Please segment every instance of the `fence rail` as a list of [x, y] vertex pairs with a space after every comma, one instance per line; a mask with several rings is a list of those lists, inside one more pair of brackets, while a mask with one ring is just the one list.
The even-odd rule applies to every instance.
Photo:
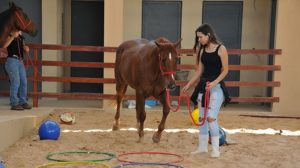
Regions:
[[[33, 97], [33, 106], [38, 107], [38, 97], [50, 97], [74, 99], [115, 99], [115, 95], [111, 94], [82, 93], [54, 93], [42, 92], [38, 90], [38, 84], [42, 82], [57, 82], [70, 83], [74, 82], [79, 83], [94, 83], [111, 84], [115, 83], [115, 78], [98, 78], [76, 77], [67, 77], [47, 76], [39, 73], [38, 70], [41, 67], [46, 66], [69, 67], [77, 67], [100, 68], [114, 68], [115, 63], [87, 62], [79, 62], [57, 61], [39, 60], [39, 51], [44, 50], [56, 50], [71, 51], [94, 52], [116, 52], [117, 47], [88, 46], [75, 46], [61, 45], [39, 44], [29, 44], [33, 54], [31, 66], [33, 66], [33, 75], [28, 77], [28, 80], [33, 81], [33, 91], [29, 93], [29, 96]], [[230, 57], [239, 55], [246, 56], [251, 56], [255, 55], [264, 56], [271, 56], [281, 55], [282, 51], [279, 49], [229, 49], [228, 53]], [[280, 87], [280, 81], [226, 81], [226, 85], [229, 87]], [[229, 65], [229, 70], [234, 71], [240, 71], [244, 70], [253, 71], [281, 71], [281, 65]], [[232, 97], [232, 102], [265, 102], [270, 103], [275, 102], [279, 102], [279, 97]], [[179, 49], [178, 51], [182, 57], [195, 55], [193, 49]], [[195, 69], [195, 65], [187, 64], [180, 64], [177, 68], [181, 70], [183, 69], [188, 70]], [[176, 81], [177, 85], [181, 86], [185, 85], [188, 81]], [[9, 95], [8, 91], [0, 91], [0, 95], [5, 96]], [[132, 99], [136, 96], [130, 95], [126, 95], [124, 99]], [[7, 76], [4, 75], [0, 76], [0, 80], [8, 80]], [[0, 58], [0, 64], [5, 64], [5, 58]], [[0, 54], [6, 53], [4, 49], [0, 49]], [[176, 99], [176, 96], [171, 97]]]

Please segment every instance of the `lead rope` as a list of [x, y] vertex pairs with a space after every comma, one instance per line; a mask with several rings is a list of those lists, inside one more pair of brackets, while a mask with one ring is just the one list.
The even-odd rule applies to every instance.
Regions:
[[[208, 110], [209, 106], [210, 96], [210, 90], [208, 89], [206, 89], [204, 99], [204, 117], [199, 119], [199, 124], [198, 124], [193, 120], [191, 107], [190, 104], [190, 100], [188, 95], [180, 96], [178, 96], [178, 106], [176, 108], [172, 108], [170, 104], [170, 93], [169, 89], [166, 89], [166, 101], [168, 106], [172, 112], [177, 112], [179, 109], [181, 105], [181, 100], [183, 96], [186, 100], [188, 106], [189, 114], [192, 120], [194, 125], [196, 126], [200, 126], [204, 125], [204, 124], [206, 120]], [[208, 82], [207, 81], [206, 86], [210, 83]], [[200, 111], [199, 112], [200, 114]]]
[[[37, 67], [35, 67], [33, 62], [28, 52], [25, 52], [26, 58], [26, 60], [24, 60], [24, 57], [23, 60], [24, 61], [26, 61], [25, 66], [26, 72], [28, 69], [30, 64], [34, 70], [38, 72], [38, 74], [42, 75], [41, 74]], [[19, 39], [17, 39], [17, 42], [19, 55], [21, 58], [21, 52], [20, 48]]]

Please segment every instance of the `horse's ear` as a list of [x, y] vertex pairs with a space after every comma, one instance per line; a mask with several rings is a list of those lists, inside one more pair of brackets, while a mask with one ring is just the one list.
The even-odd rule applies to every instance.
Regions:
[[156, 44], [158, 48], [162, 48], [163, 46], [164, 45], [158, 42], [156, 40], [155, 43]]
[[9, 7], [12, 8], [16, 8], [16, 7], [15, 3], [10, 1], [9, 3]]
[[174, 44], [174, 48], [181, 48], [181, 43], [182, 39], [181, 38]]

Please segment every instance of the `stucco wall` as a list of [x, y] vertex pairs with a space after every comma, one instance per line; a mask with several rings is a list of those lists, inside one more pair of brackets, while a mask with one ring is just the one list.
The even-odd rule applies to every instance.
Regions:
[[299, 68], [298, 70], [300, 60], [299, 51], [299, 46], [300, 42], [299, 38], [300, 30], [300, 24], [299, 20], [300, 12], [299, 8], [300, 6], [300, 0], [278, 0], [277, 13], [275, 41], [275, 48], [282, 49], [282, 55], [275, 57], [275, 65], [281, 65], [281, 71], [276, 72], [274, 75], [274, 81], [281, 81], [281, 86], [274, 89], [274, 96], [280, 97], [280, 103], [274, 103], [273, 106], [272, 111], [280, 113], [288, 114], [292, 114], [299, 115], [300, 107], [299, 101], [300, 89], [299, 90], [300, 81]]
[[[296, 105], [297, 97], [300, 93], [298, 86], [300, 82], [300, 76], [297, 72], [296, 67], [300, 59], [297, 55], [297, 48], [299, 44], [299, 38], [296, 38], [300, 31], [300, 24], [297, 20], [297, 16], [300, 16], [300, 12], [298, 8], [300, 5], [300, 1], [296, 0], [278, 0], [276, 27], [275, 48], [282, 49], [284, 54], [275, 57], [275, 65], [282, 65], [282, 70], [274, 73], [274, 80], [282, 82], [280, 87], [274, 89], [274, 96], [280, 97], [280, 103], [273, 103], [273, 112], [282, 112], [294, 114], [299, 114], [298, 109]], [[142, 1], [138, 0], [123, 1], [117, 0], [105, 0], [105, 46], [117, 46], [125, 40], [141, 37]], [[242, 43], [242, 48], [268, 48], [269, 44], [271, 5], [271, 0], [249, 0], [244, 1], [243, 16]], [[182, 3], [182, 48], [189, 48], [193, 47], [194, 31], [197, 26], [201, 24], [202, 16], [202, 0], [184, 0]], [[61, 44], [61, 38], [60, 22], [59, 18], [61, 9], [59, 7], [61, 4], [59, 0], [43, 0], [43, 43]], [[241, 71], [241, 80], [254, 81], [266, 80], [266, 73], [260, 73]], [[266, 94], [265, 88], [241, 88], [241, 96], [262, 96]], [[241, 58], [242, 64], [267, 64], [267, 57], [251, 56], [247, 56]], [[59, 52], [46, 51], [43, 53], [44, 59], [51, 60], [60, 60]], [[45, 83], [43, 86], [44, 91], [56, 91], [63, 87], [58, 84]], [[46, 67], [42, 70], [50, 75], [60, 75], [61, 71], [58, 69], [51, 70]], [[115, 89], [114, 85], [108, 84], [104, 86], [104, 93], [114, 93]], [[105, 53], [105, 62], [114, 62], [114, 53]], [[109, 78], [113, 77], [113, 69], [108, 69], [104, 71], [104, 76]], [[182, 63], [195, 63], [195, 57], [182, 59]]]
[[[250, 49], [254, 48], [259, 49], [269, 49], [269, 42], [271, 11], [271, 0], [245, 0], [243, 4], [242, 38], [241, 43], [242, 49]], [[202, 22], [202, 16], [203, 0], [184, 0], [182, 3], [182, 48], [192, 48], [194, 43], [194, 31]], [[141, 37], [142, 21], [142, 0], [133, 0], [124, 2], [124, 40], [132, 39]], [[265, 81], [267, 78], [267, 72], [258, 71], [241, 71], [240, 76], [241, 81]], [[257, 88], [249, 87], [240, 87], [240, 96], [266, 96], [266, 88], [262, 87]], [[251, 64], [262, 65], [268, 63], [267, 56], [241, 56], [241, 64]], [[184, 57], [181, 61], [182, 64], [195, 64], [195, 57]], [[134, 93], [130, 88], [127, 93]], [[191, 78], [193, 72], [192, 70], [188, 78]]]
[[[43, 0], [42, 3], [42, 21], [43, 19], [42, 26], [43, 33], [42, 36], [42, 43], [45, 44], [62, 44], [62, 20], [63, 4], [61, 0]], [[62, 51], [50, 50], [43, 50], [42, 53], [42, 60], [53, 60], [58, 61], [63, 60], [63, 53]], [[61, 92], [63, 89], [63, 83], [55, 82], [43, 82], [42, 85], [42, 91], [45, 92]], [[62, 76], [63, 74], [63, 70], [61, 67], [47, 66], [43, 66], [42, 70], [43, 76]]]
[[[124, 33], [123, 24], [124, 19], [123, 18], [124, 4], [124, 0], [105, 0], [104, 3], [105, 7], [104, 20], [104, 46], [117, 46], [122, 42], [124, 41], [123, 37]], [[103, 89], [104, 94], [114, 94], [115, 92], [115, 84], [104, 84]], [[105, 54], [104, 52], [104, 62], [108, 63], [111, 62], [115, 62], [115, 53], [110, 53], [106, 52]], [[114, 78], [114, 72], [112, 68], [108, 68], [104, 69], [104, 78]], [[104, 106], [106, 107], [110, 107], [111, 105], [111, 101], [104, 101]]]
[[[243, 13], [243, 17], [242, 42], [241, 49], [268, 49], [269, 47], [271, 16], [271, 4], [272, 6], [271, 0], [246, 0], [244, 2]], [[240, 71], [240, 81], [267, 81], [267, 71]], [[264, 65], [268, 64], [268, 56], [249, 55], [241, 56], [241, 65]], [[266, 96], [266, 87], [240, 87], [240, 96], [253, 97], [258, 96], [258, 97], [262, 96]]]

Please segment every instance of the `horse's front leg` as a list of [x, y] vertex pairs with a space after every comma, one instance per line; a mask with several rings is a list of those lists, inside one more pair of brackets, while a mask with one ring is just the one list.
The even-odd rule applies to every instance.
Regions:
[[162, 119], [158, 127], [158, 131], [154, 133], [153, 137], [152, 138], [153, 142], [158, 143], [160, 140], [162, 132], [165, 128], [165, 123], [169, 113], [170, 109], [167, 104], [166, 101], [166, 92], [165, 92], [159, 96], [159, 99], [161, 103], [163, 106], [163, 114]]
[[144, 95], [142, 91], [137, 90], [136, 93], [136, 115], [137, 123], [139, 138], [138, 142], [142, 142], [144, 135], [144, 122], [146, 118], [145, 107], [145, 99]]

